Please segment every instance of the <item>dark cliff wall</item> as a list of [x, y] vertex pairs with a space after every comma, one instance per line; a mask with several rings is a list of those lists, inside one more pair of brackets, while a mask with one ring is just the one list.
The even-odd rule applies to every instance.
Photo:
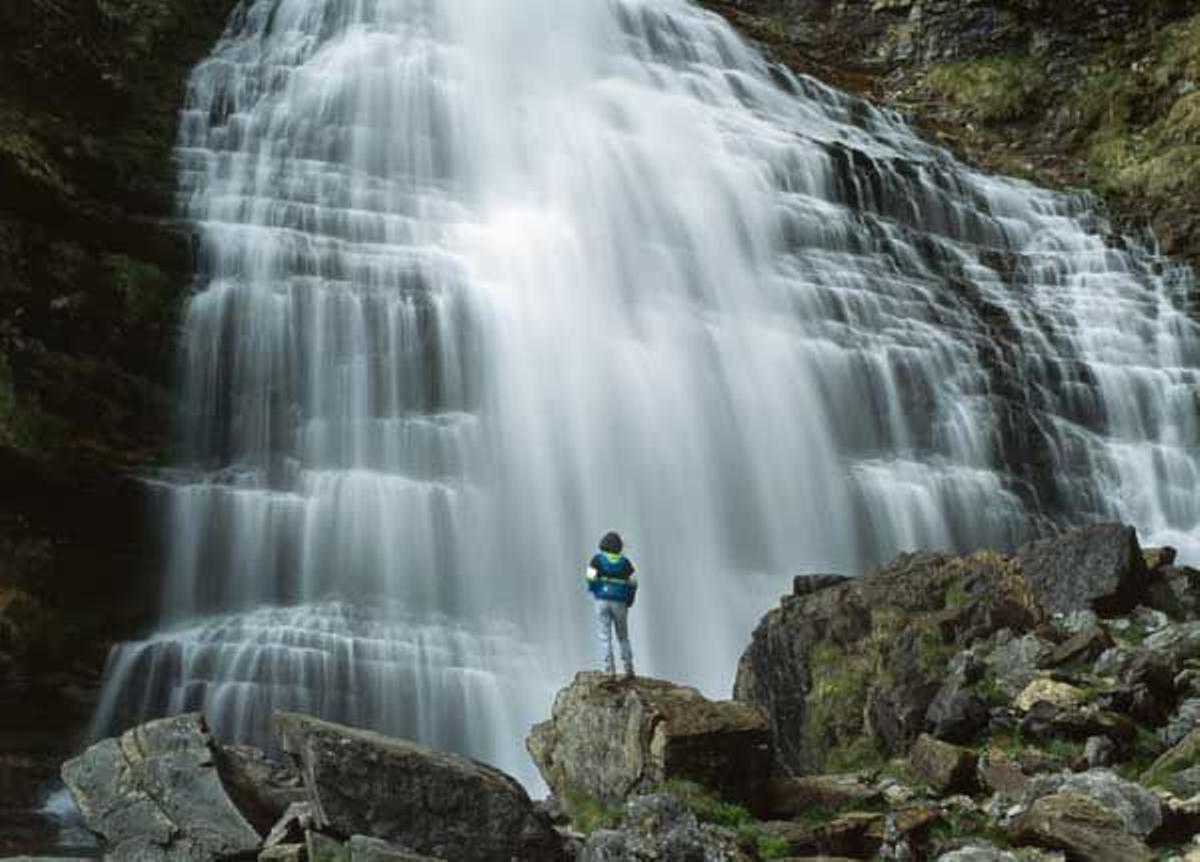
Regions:
[[1115, 215], [1131, 225], [1151, 225], [1168, 253], [1200, 264], [1200, 198], [1194, 192], [1200, 179], [1200, 8], [1190, 0], [833, 0], [701, 0], [707, 6], [725, 15], [782, 61], [802, 71], [899, 107], [934, 137], [983, 168], [1026, 177], [1046, 185], [1086, 186], [1106, 196]]
[[[190, 278], [190, 240], [172, 221], [174, 172], [172, 150], [187, 74], [218, 38], [235, 0], [4, 0], [0, 10], [0, 750], [37, 752], [47, 738], [69, 745], [64, 732], [87, 713], [88, 682], [98, 676], [106, 640], [143, 623], [156, 601], [148, 574], [154, 558], [152, 505], [143, 485], [125, 478], [129, 470], [160, 461], [171, 410], [171, 355], [178, 312]], [[44, 764], [0, 762], [0, 789], [27, 788]], [[17, 798], [0, 792], [0, 806]]]

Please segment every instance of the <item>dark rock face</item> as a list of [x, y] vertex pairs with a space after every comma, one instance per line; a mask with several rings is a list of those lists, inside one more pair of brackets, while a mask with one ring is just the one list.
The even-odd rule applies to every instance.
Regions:
[[256, 851], [262, 839], [226, 794], [215, 764], [213, 743], [199, 714], [188, 714], [151, 722], [128, 731], [119, 739], [105, 739], [63, 766], [62, 776], [89, 828], [106, 839], [115, 858], [169, 860], [236, 859]]
[[[965, 556], [910, 554], [858, 578], [803, 595], [788, 596], [762, 619], [739, 663], [734, 698], [762, 707], [768, 713], [776, 747], [776, 769], [785, 776], [849, 768], [878, 751], [901, 753], [927, 727], [929, 710], [946, 682], [947, 664], [965, 645], [1005, 627], [1028, 628], [1044, 615], [1011, 559], [990, 551]], [[949, 709], [961, 709], [963, 722], [977, 721], [976, 707], [965, 702], [939, 703], [932, 720], [949, 719]], [[971, 684], [964, 682], [958, 690], [966, 698]]]
[[459, 755], [429, 750], [414, 743], [341, 726], [299, 714], [283, 713], [274, 716], [275, 728], [285, 751], [293, 757], [306, 787], [316, 823], [324, 831], [348, 838], [356, 834], [369, 835], [424, 854], [468, 862], [502, 859], [561, 860], [563, 843], [546, 817], [537, 811], [521, 786], [507, 774]]
[[1030, 543], [1018, 551], [1017, 558], [1023, 579], [1030, 585], [1043, 608], [1050, 613], [1063, 613], [1091, 609], [1101, 613], [1115, 613], [1131, 610], [1145, 594], [1147, 586], [1146, 569], [1134, 528], [1119, 524], [1096, 524], [1063, 535]]
[[556, 698], [551, 719], [533, 727], [526, 746], [547, 783], [559, 798], [568, 801], [577, 792], [603, 802], [615, 802], [656, 790], [672, 778], [696, 782], [725, 798], [759, 809], [771, 767], [771, 741], [765, 717], [759, 710], [736, 702], [711, 702], [694, 689], [655, 679], [614, 680], [602, 673], [582, 672]]

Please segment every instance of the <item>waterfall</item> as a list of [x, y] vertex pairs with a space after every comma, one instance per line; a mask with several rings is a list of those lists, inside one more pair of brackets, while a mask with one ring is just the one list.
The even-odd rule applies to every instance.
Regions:
[[623, 532], [643, 588], [630, 619], [638, 669], [725, 695], [752, 626], [798, 571], [857, 571], [902, 549], [1007, 546], [1057, 525], [1103, 517], [1135, 523], [1144, 537], [1200, 558], [1200, 439], [1196, 388], [1200, 346], [1192, 272], [1157, 256], [1151, 244], [1115, 235], [1091, 198], [977, 173], [917, 138], [898, 116], [770, 64], [716, 15], [678, 0], [246, 0], [191, 79], [178, 139], [179, 207], [197, 233], [197, 287], [187, 307], [181, 352], [183, 399], [179, 462], [155, 478], [169, 547], [160, 631], [112, 651], [96, 733], [162, 713], [202, 708], [222, 738], [264, 742], [270, 709], [300, 709], [474, 754], [537, 784], [519, 742], [573, 671], [594, 662], [591, 610], [582, 568], [606, 529]]

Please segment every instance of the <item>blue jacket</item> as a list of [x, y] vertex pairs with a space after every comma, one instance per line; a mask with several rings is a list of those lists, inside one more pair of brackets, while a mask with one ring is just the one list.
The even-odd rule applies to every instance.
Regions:
[[637, 585], [634, 575], [635, 569], [632, 563], [622, 555], [610, 555], [602, 552], [594, 555], [589, 562], [588, 588], [594, 597], [598, 599], [621, 601], [632, 606], [636, 595]]

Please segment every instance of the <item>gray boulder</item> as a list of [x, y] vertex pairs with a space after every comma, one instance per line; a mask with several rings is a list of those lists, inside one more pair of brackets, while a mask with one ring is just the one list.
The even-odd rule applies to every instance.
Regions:
[[431, 750], [411, 742], [292, 713], [275, 713], [272, 721], [284, 751], [292, 756], [303, 779], [316, 824], [322, 831], [347, 838], [358, 834], [374, 836], [421, 853], [466, 862], [488, 862], [495, 859], [552, 860], [562, 859], [562, 842], [545, 815], [537, 811], [520, 784], [505, 773], [461, 755]]
[[925, 718], [927, 730], [935, 737], [953, 743], [966, 743], [975, 737], [988, 723], [989, 711], [987, 703], [971, 687], [984, 676], [987, 666], [970, 651], [962, 651], [951, 660], [947, 668], [944, 681], [928, 707]]
[[106, 840], [113, 857], [124, 860], [188, 860], [216, 860], [243, 857], [257, 850], [262, 839], [229, 798], [216, 769], [213, 741], [200, 714], [193, 713], [157, 720], [134, 728], [118, 738], [105, 739], [62, 766], [62, 777], [88, 827]]
[[1134, 528], [1116, 523], [1104, 523], [1084, 527], [1058, 536], [1029, 543], [1018, 550], [1016, 556], [1023, 577], [1048, 613], [1063, 613], [1091, 609], [1103, 614], [1113, 614], [1132, 610], [1145, 595], [1148, 583], [1146, 567]]
[[584, 844], [576, 862], [650, 862], [654, 860], [670, 860], [674, 862], [750, 862], [754, 857], [740, 849], [735, 835], [730, 831], [698, 822], [694, 814], [675, 797], [663, 793], [633, 798], [628, 802], [619, 829], [594, 831]]
[[1181, 703], [1166, 725], [1158, 731], [1159, 738], [1168, 746], [1174, 746], [1180, 742], [1193, 730], [1200, 725], [1200, 698], [1190, 698]]
[[613, 680], [601, 673], [582, 672], [556, 697], [551, 720], [535, 725], [525, 743], [534, 761], [553, 793], [567, 802], [577, 793], [609, 803], [656, 791], [672, 778], [692, 781], [705, 786], [722, 798], [738, 801], [754, 809], [761, 808], [771, 768], [771, 740], [766, 718], [759, 709], [739, 703], [709, 701], [695, 689], [656, 679]]
[[1095, 802], [1117, 819], [1122, 829], [1129, 834], [1144, 837], [1156, 831], [1163, 823], [1162, 804], [1158, 797], [1140, 785], [1126, 780], [1107, 769], [1093, 769], [1086, 772], [1033, 776], [1027, 783], [1022, 799], [1021, 807], [1028, 807], [1038, 799], [1055, 794], [1068, 794], [1085, 797]]
[[1141, 839], [1125, 831], [1119, 818], [1094, 799], [1074, 793], [1055, 793], [1038, 799], [1012, 822], [1009, 831], [1010, 837], [1018, 844], [1032, 844], [1065, 850], [1070, 858], [1099, 862], [1151, 862], [1153, 855]]

